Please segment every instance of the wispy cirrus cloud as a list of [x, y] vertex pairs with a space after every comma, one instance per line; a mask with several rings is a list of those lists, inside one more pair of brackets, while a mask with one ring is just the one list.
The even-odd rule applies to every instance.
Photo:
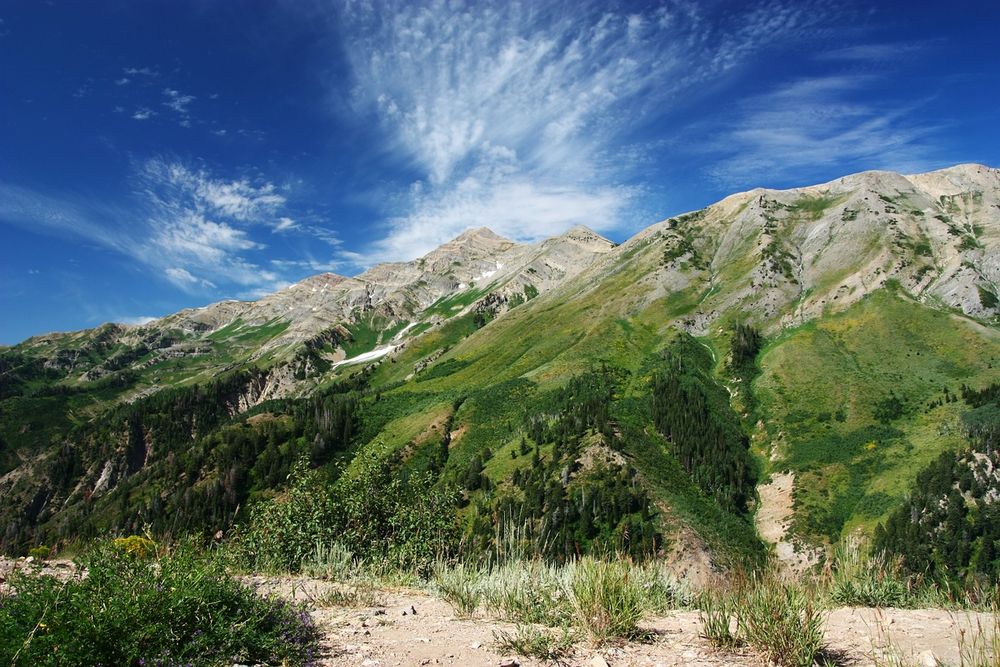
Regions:
[[833, 166], [849, 165], [862, 169], [887, 169], [906, 172], [919, 171], [936, 166], [941, 157], [928, 140], [939, 128], [919, 116], [920, 101], [903, 104], [875, 98], [868, 93], [882, 81], [880, 75], [848, 74], [800, 79], [747, 99], [737, 105], [735, 112], [716, 124], [703, 126], [704, 133], [716, 139], [706, 142], [708, 149], [720, 158], [709, 172], [725, 184], [742, 187], [793, 178], [800, 182]]
[[401, 214], [393, 216], [382, 239], [367, 252], [371, 260], [411, 258], [472, 225], [488, 224], [500, 233], [525, 241], [560, 232], [573, 223], [583, 223], [603, 231], [625, 225], [634, 190], [623, 186], [632, 166], [617, 149], [626, 135], [663, 114], [696, 85], [720, 77], [768, 45], [800, 37], [823, 12], [803, 3], [771, 2], [746, 11], [730, 11], [707, 19], [700, 4], [677, 2], [637, 11], [608, 7], [605, 3], [433, 2], [353, 2], [346, 4], [341, 21], [346, 54], [354, 73], [353, 108], [358, 114], [376, 113], [386, 137], [386, 150], [418, 174], [418, 181]]
[[74, 196], [51, 196], [26, 188], [0, 182], [0, 220], [37, 230], [43, 229], [62, 237], [71, 236], [104, 246], [140, 262], [181, 289], [192, 292], [235, 288], [238, 296], [248, 298], [278, 289], [290, 283], [281, 270], [258, 258], [266, 246], [252, 237], [256, 228], [293, 229], [296, 223], [285, 212], [286, 199], [271, 182], [242, 178], [231, 180], [215, 177], [204, 168], [193, 168], [175, 160], [151, 159], [136, 168], [136, 201], [111, 207], [93, 198]]

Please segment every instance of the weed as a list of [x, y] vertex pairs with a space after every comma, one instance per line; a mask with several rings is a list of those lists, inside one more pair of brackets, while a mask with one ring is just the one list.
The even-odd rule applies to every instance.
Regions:
[[705, 590], [699, 600], [700, 616], [703, 629], [701, 634], [714, 645], [720, 648], [729, 649], [734, 648], [741, 643], [735, 631], [734, 622], [736, 611], [736, 601], [732, 592], [724, 591]]
[[315, 545], [312, 555], [303, 562], [302, 568], [304, 573], [311, 577], [327, 579], [337, 581], [342, 581], [350, 578], [355, 569], [354, 555], [348, 548], [337, 542], [318, 541]]
[[314, 605], [321, 607], [345, 607], [358, 608], [377, 607], [383, 604], [382, 598], [371, 583], [364, 583], [352, 586], [335, 586], [328, 589], [322, 594], [315, 598]]
[[981, 619], [977, 619], [975, 628], [970, 631], [963, 629], [959, 631], [959, 645], [960, 667], [1000, 667], [1000, 620], [995, 609], [992, 618], [992, 623], [984, 626]]

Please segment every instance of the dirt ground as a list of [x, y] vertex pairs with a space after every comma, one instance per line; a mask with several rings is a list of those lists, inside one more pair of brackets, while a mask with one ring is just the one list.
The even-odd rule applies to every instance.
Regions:
[[[399, 665], [530, 666], [547, 663], [498, 651], [494, 633], [514, 631], [515, 625], [486, 617], [458, 618], [450, 604], [423, 591], [406, 589], [356, 591], [331, 582], [302, 577], [250, 577], [243, 580], [261, 592], [312, 605], [312, 616], [323, 633], [323, 657], [320, 665], [374, 667]], [[960, 664], [960, 637], [964, 631], [967, 645], [979, 627], [991, 632], [997, 625], [990, 614], [929, 609], [918, 610], [843, 608], [827, 612], [824, 625], [828, 658], [835, 664], [848, 666], [891, 665], [922, 667]], [[649, 640], [595, 649], [582, 640], [560, 664], [590, 667], [760, 665], [760, 659], [751, 652], [719, 652], [700, 636], [701, 626], [697, 612], [684, 610], [649, 618], [643, 625]], [[43, 572], [61, 577], [72, 576], [74, 569], [67, 561], [45, 562]], [[24, 560], [0, 559], [0, 592], [11, 569], [25, 567]]]
[[[514, 625], [483, 617], [468, 619], [457, 618], [451, 605], [424, 592], [408, 590], [380, 591], [362, 607], [324, 606], [334, 584], [316, 580], [288, 578], [276, 579], [253, 578], [252, 583], [262, 591], [318, 605], [313, 617], [324, 632], [324, 665], [354, 665], [365, 667], [400, 665], [542, 665], [546, 662], [500, 653], [493, 633], [514, 630]], [[964, 629], [969, 637], [978, 624], [990, 630], [994, 619], [986, 614], [940, 610], [885, 610], [842, 608], [827, 613], [825, 626], [828, 654], [834, 664], [857, 666], [882, 664], [923, 666], [940, 664], [959, 665], [960, 633]], [[733, 653], [716, 651], [700, 634], [701, 628], [697, 611], [677, 611], [649, 619], [642, 626], [649, 631], [649, 641], [595, 649], [581, 641], [561, 664], [594, 667], [692, 665], [696, 666], [761, 665], [760, 659], [750, 652]]]

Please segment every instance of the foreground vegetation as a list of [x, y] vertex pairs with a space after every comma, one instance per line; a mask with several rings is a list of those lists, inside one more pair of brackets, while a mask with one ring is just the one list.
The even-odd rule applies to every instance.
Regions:
[[308, 665], [314, 659], [319, 635], [307, 611], [278, 599], [264, 598], [228, 575], [221, 558], [186, 545], [160, 549], [149, 540], [134, 537], [96, 544], [80, 561], [81, 573], [64, 580], [23, 571], [13, 573], [7, 581], [8, 592], [0, 595], [0, 663], [16, 666], [145, 665], [229, 665], [234, 663]]

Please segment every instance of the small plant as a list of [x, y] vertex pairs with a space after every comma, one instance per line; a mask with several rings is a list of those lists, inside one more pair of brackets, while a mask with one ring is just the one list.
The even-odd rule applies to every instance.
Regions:
[[311, 577], [327, 579], [337, 581], [342, 581], [350, 578], [355, 568], [354, 555], [348, 548], [337, 542], [318, 541], [315, 545], [312, 555], [303, 562], [303, 572]]
[[134, 535], [114, 539], [112, 543], [115, 549], [126, 555], [143, 560], [150, 558], [156, 554], [156, 545], [154, 541], [145, 537]]
[[542, 624], [554, 627], [570, 622], [573, 614], [565, 584], [565, 568], [546, 564], [538, 561], [513, 561], [492, 569], [484, 575], [480, 583], [480, 589], [485, 607], [500, 618], [520, 623]]
[[313, 603], [320, 607], [350, 607], [355, 608], [374, 607], [382, 605], [382, 599], [374, 587], [369, 584], [352, 586], [338, 586], [332, 587], [316, 598]]
[[631, 564], [622, 561], [606, 562], [585, 558], [575, 563], [570, 580], [570, 595], [576, 623], [584, 630], [594, 645], [601, 645], [615, 639], [632, 639], [640, 634], [638, 625], [646, 610], [646, 601], [640, 585], [632, 575]]
[[36, 560], [48, 560], [51, 556], [53, 551], [51, 547], [44, 545], [40, 545], [29, 549], [28, 556]]
[[960, 667], [1000, 667], [1000, 620], [995, 611], [992, 615], [992, 622], [984, 627], [982, 620], [977, 619], [975, 628], [970, 631], [960, 630], [959, 641], [959, 647]]
[[496, 647], [501, 652], [550, 661], [560, 661], [570, 654], [576, 640], [572, 631], [564, 626], [559, 634], [528, 625], [518, 625], [513, 632], [499, 631], [494, 631], [493, 636]]
[[479, 585], [480, 572], [462, 563], [454, 567], [440, 565], [435, 569], [434, 582], [442, 597], [453, 606], [459, 616], [470, 617], [474, 614], [479, 605], [481, 597], [481, 591]]

